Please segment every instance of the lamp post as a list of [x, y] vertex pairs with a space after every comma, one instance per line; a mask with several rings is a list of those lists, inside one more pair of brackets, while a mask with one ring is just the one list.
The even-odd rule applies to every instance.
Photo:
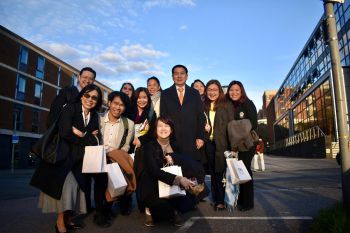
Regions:
[[336, 106], [339, 137], [340, 152], [342, 163], [341, 162], [342, 176], [342, 181], [343, 203], [346, 209], [350, 210], [350, 149], [348, 121], [346, 97], [344, 79], [341, 66], [339, 52], [337, 32], [336, 26], [336, 22], [334, 12], [334, 3], [343, 3], [345, 0], [324, 0], [325, 18], [326, 24], [326, 28], [328, 36], [327, 40], [329, 44], [331, 60], [331, 64], [334, 86], [335, 100]]

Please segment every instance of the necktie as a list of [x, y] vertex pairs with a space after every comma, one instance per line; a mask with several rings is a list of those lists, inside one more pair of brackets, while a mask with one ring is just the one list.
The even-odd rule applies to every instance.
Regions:
[[179, 100], [181, 105], [182, 105], [184, 96], [183, 94], [184, 88], [183, 87], [179, 87], [178, 89], [179, 93]]

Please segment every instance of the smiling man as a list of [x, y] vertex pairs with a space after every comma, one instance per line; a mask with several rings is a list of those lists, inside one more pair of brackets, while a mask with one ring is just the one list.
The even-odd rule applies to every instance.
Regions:
[[[116, 91], [109, 93], [108, 100], [108, 104], [109, 110], [104, 114], [100, 116], [100, 127], [104, 145], [107, 153], [107, 157], [110, 162], [117, 162], [123, 171], [130, 179], [130, 183], [135, 183], [130, 185], [136, 187], [136, 179], [133, 171], [132, 162], [131, 164], [126, 161], [124, 155], [127, 160], [130, 156], [127, 154], [130, 147], [130, 143], [134, 135], [134, 122], [124, 116], [125, 111], [128, 107], [129, 103], [129, 99], [127, 95], [121, 92]], [[105, 207], [106, 212], [97, 216], [94, 220], [96, 224], [103, 227], [110, 225], [111, 215], [111, 204], [107, 204]], [[122, 215], [129, 215], [131, 211], [131, 193], [129, 193], [118, 198]]]
[[71, 103], [75, 102], [76, 98], [81, 90], [86, 86], [90, 84], [93, 84], [96, 78], [96, 71], [94, 70], [90, 67], [85, 67], [80, 70], [78, 77], [78, 82], [76, 86], [67, 87], [63, 88], [59, 91], [59, 93], [55, 98], [51, 105], [49, 114], [48, 114], [46, 123], [46, 127], [49, 128], [55, 121], [59, 115], [62, 109], [67, 103]]
[[205, 123], [205, 117], [201, 99], [198, 91], [185, 84], [188, 78], [188, 69], [183, 65], [177, 65], [172, 68], [172, 76], [174, 83], [172, 86], [163, 91], [160, 103], [160, 115], [171, 119], [174, 123], [176, 144], [179, 150], [179, 153], [191, 156], [198, 161], [202, 160], [199, 150], [204, 144], [205, 132], [204, 133]]

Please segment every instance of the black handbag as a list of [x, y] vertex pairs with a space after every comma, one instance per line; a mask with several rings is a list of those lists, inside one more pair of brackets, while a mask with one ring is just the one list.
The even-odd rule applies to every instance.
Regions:
[[54, 164], [64, 159], [65, 158], [60, 158], [57, 154], [58, 149], [61, 140], [58, 131], [58, 122], [59, 118], [51, 125], [41, 138], [32, 146], [30, 153], [33, 154], [44, 161], [51, 164]]

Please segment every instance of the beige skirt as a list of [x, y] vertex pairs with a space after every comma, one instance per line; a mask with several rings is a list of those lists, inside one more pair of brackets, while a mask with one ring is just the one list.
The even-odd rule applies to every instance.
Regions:
[[43, 213], [61, 213], [67, 210], [73, 210], [79, 213], [87, 213], [86, 206], [85, 193], [80, 189], [78, 184], [72, 172], [69, 172], [66, 178], [63, 186], [62, 195], [60, 200], [55, 199], [48, 195], [40, 191], [39, 202], [39, 208], [41, 208]]

